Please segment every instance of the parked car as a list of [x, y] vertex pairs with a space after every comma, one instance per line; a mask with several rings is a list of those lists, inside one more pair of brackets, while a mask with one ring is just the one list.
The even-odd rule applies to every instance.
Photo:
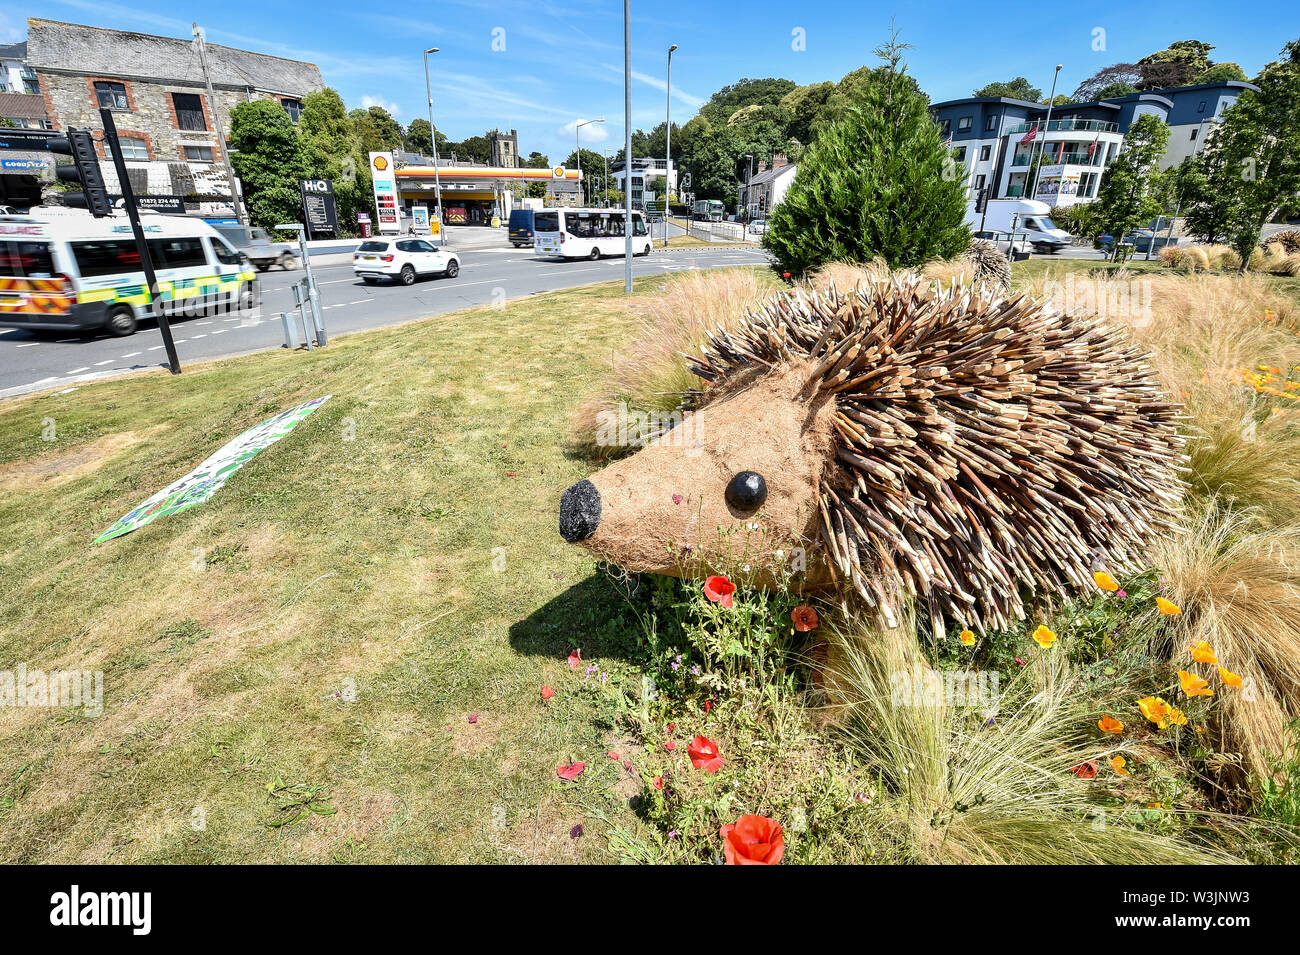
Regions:
[[362, 242], [354, 254], [354, 272], [368, 284], [373, 284], [385, 277], [409, 286], [421, 275], [437, 275], [453, 278], [459, 273], [459, 260], [455, 253], [441, 249], [425, 239], [408, 237], [395, 239], [372, 239]]
[[508, 240], [517, 248], [533, 244], [534, 232], [534, 209], [515, 209], [511, 211], [508, 226]]
[[748, 232], [759, 235], [765, 234], [767, 230], [767, 224], [765, 219], [754, 219], [748, 225]]
[[291, 243], [274, 241], [263, 228], [240, 226], [216, 226], [217, 230], [260, 271], [265, 271], [273, 265], [278, 265], [285, 270], [296, 268], [298, 264], [298, 257], [295, 246]]
[[[1124, 238], [1124, 242], [1133, 246], [1133, 252], [1145, 254], [1149, 247], [1154, 253], [1169, 244], [1177, 246], [1180, 240], [1176, 237], [1172, 239], [1163, 232], [1154, 234], [1154, 245], [1152, 245], [1153, 239], [1153, 232], [1149, 229], [1138, 229], [1127, 233]], [[1107, 252], [1111, 251], [1115, 238], [1107, 233], [1098, 237], [1095, 243], [1095, 247]]]

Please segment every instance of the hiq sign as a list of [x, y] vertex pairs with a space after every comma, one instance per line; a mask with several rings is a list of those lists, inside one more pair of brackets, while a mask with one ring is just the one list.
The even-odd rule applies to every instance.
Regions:
[[319, 179], [309, 180], [302, 180], [302, 187], [304, 191], [317, 194], [333, 194], [332, 183], [330, 180]]

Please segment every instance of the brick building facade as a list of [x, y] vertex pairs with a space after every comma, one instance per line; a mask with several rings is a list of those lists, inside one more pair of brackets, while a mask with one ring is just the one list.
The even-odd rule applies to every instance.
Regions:
[[[218, 115], [214, 117], [208, 100], [197, 42], [192, 39], [178, 39], [28, 18], [27, 63], [36, 73], [51, 125], [60, 130], [72, 127], [101, 130], [100, 106], [112, 108], [130, 181], [138, 192], [159, 195], [177, 195], [202, 202], [207, 213], [228, 210], [231, 187], [220, 160], [218, 133], [229, 136], [229, 111], [245, 100], [272, 99], [282, 104], [296, 123], [304, 95], [325, 85], [316, 65], [207, 43], [206, 48]], [[111, 193], [120, 191], [112, 164], [102, 166]], [[107, 159], [102, 141], [98, 145], [102, 159]]]

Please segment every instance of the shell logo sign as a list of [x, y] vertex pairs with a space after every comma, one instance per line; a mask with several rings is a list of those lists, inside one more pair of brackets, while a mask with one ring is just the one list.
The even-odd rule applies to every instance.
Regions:
[[387, 169], [389, 164], [388, 159], [383, 155], [375, 155], [373, 158], [373, 165], [376, 170], [383, 171]]
[[560, 165], [552, 167], [552, 177], [555, 179], [561, 179], [565, 178], [566, 170], [564, 166]]

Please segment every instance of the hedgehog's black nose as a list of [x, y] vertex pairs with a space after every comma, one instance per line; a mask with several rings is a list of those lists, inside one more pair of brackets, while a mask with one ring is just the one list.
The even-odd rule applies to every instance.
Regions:
[[560, 534], [567, 542], [574, 543], [587, 539], [596, 531], [601, 519], [601, 499], [598, 489], [588, 480], [584, 479], [566, 490], [561, 496], [559, 526]]

